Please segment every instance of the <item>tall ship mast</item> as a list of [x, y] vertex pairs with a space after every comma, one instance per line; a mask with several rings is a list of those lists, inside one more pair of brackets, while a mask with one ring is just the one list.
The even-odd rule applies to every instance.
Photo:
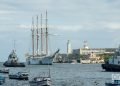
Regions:
[[[47, 25], [48, 21], [47, 16], [47, 10], [46, 12], [45, 27], [45, 31], [42, 24], [43, 20], [42, 22], [42, 17], [43, 17], [41, 13], [41, 27], [39, 28], [38, 22], [39, 18], [37, 15], [36, 20], [37, 20], [36, 24], [36, 28], [35, 30], [34, 18], [32, 18], [32, 27], [30, 28], [32, 28], [31, 32], [32, 30], [32, 54], [31, 55], [27, 55], [27, 59], [26, 60], [27, 64], [32, 65], [52, 65], [54, 57], [56, 56], [59, 51], [59, 49], [55, 52], [53, 54], [49, 55], [48, 50], [48, 23]], [[45, 44], [45, 50], [44, 49], [44, 45], [42, 44]], [[43, 41], [43, 37], [45, 37], [45, 40], [44, 39]], [[39, 36], [41, 38], [39, 41]], [[42, 48], [39, 49], [40, 46]], [[41, 44], [41, 46], [38, 45]], [[36, 54], [35, 52], [36, 49]], [[38, 51], [40, 50], [41, 52]], [[43, 42], [45, 41], [45, 43]]]
[[42, 13], [41, 15], [41, 54], [43, 54], [43, 34], [42, 21]]
[[32, 51], [33, 56], [34, 58], [35, 54], [34, 50], [35, 52], [34, 47], [34, 29], [35, 31], [34, 26], [34, 18], [32, 16], [32, 28], [31, 26], [32, 30], [31, 28], [32, 34]]
[[37, 35], [36, 33], [37, 39], [37, 49], [36, 52], [37, 50], [37, 54], [38, 56], [39, 48], [39, 43], [38, 45], [39, 41], [39, 34], [38, 21], [38, 15], [36, 18], [37, 21], [36, 24], [37, 22], [36, 27], [36, 31]]
[[48, 32], [47, 21], [48, 21], [47, 16], [47, 10], [46, 12], [46, 54], [48, 54]]

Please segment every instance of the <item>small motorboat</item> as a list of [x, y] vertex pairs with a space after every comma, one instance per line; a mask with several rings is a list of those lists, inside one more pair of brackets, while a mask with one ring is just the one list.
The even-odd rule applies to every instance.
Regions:
[[28, 80], [29, 78], [28, 79], [29, 74], [26, 72], [19, 72], [15, 74], [10, 74], [9, 77], [9, 79], [13, 79], [22, 80]]
[[50, 70], [49, 68], [49, 75], [47, 76], [43, 76], [35, 77], [30, 81], [29, 82], [30, 86], [51, 86], [52, 82], [51, 79]]
[[3, 85], [5, 82], [5, 77], [1, 76], [0, 77], [0, 85]]
[[49, 77], [36, 77], [32, 79], [33, 80], [29, 82], [30, 84], [30, 86], [51, 86], [51, 78]]
[[7, 68], [2, 68], [4, 69], [0, 69], [0, 73], [9, 73], [9, 69]]

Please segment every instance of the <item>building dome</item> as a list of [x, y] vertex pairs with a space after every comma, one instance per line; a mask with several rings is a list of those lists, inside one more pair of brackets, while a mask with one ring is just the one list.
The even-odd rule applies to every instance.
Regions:
[[89, 49], [87, 42], [88, 41], [84, 41], [84, 46], [82, 46], [86, 49]]

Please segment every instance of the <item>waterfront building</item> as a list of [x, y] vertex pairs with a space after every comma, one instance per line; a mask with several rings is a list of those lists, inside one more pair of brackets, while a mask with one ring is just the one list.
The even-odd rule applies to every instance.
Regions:
[[84, 55], [83, 56], [82, 60], [81, 58], [81, 63], [103, 63], [104, 61], [104, 59], [100, 59], [102, 58], [98, 55], [94, 53], [90, 53], [92, 54]]
[[73, 54], [74, 54], [78, 55], [83, 56], [81, 60], [80, 58], [82, 64], [83, 63], [99, 63], [104, 62], [104, 59], [102, 59], [98, 56], [101, 54], [114, 54], [114, 52], [115, 52], [117, 48], [89, 48], [87, 42], [88, 41], [84, 41], [84, 43], [83, 48], [75, 49], [73, 49]]
[[116, 48], [91, 48], [87, 49], [83, 48], [78, 48], [80, 49], [73, 49], [73, 54], [86, 55], [93, 53], [98, 54], [106, 54], [104, 53], [109, 54], [113, 54], [114, 52], [115, 50], [116, 52]]
[[87, 45], [87, 41], [84, 41], [84, 43], [83, 48], [75, 49], [73, 49], [73, 54], [86, 55], [93, 53], [96, 54], [106, 54], [104, 53], [109, 54], [113, 54], [116, 50], [118, 48], [89, 48], [88, 43]]
[[81, 60], [80, 58], [81, 63], [103, 63], [104, 61], [103, 57], [102, 59], [98, 56], [101, 54], [114, 54], [114, 53], [116, 50], [116, 48], [88, 48], [90, 49], [81, 48], [79, 49], [75, 49], [73, 50], [73, 54], [76, 54], [81, 56], [82, 55], [83, 56]]

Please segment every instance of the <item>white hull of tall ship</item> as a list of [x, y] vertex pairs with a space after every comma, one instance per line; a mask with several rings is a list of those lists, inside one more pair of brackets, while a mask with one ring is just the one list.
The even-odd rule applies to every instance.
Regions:
[[59, 53], [59, 49], [52, 55], [46, 55], [40, 56], [42, 55], [37, 55], [33, 57], [32, 55], [27, 58], [26, 61], [28, 65], [52, 65], [54, 57]]
[[27, 64], [30, 65], [52, 65], [54, 57], [57, 57], [55, 56], [59, 53], [59, 49], [52, 55], [44, 55], [40, 56], [42, 55], [37, 55], [33, 57], [33, 55], [28, 56], [28, 58], [26, 60]]
[[52, 65], [53, 61], [53, 60], [52, 56], [35, 56], [33, 57], [34, 56], [27, 58], [27, 64], [32, 65]]

